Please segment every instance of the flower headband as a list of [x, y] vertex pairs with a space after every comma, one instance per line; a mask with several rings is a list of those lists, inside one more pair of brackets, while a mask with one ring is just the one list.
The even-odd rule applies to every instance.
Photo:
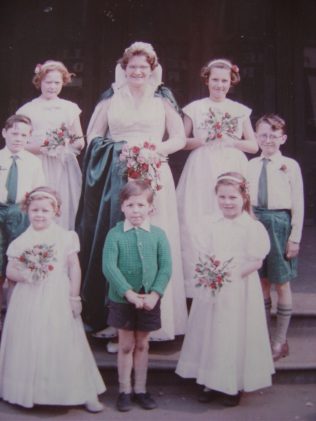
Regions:
[[227, 66], [233, 71], [237, 73], [239, 73], [239, 69], [237, 65], [235, 64], [231, 64], [228, 60], [222, 59], [216, 59], [211, 61], [210, 61], [207, 66], [208, 67], [210, 67], [217, 64], [222, 64]]
[[38, 195], [41, 199], [42, 198], [52, 199], [56, 206], [56, 207], [60, 207], [59, 206], [58, 202], [55, 196], [47, 192], [38, 190], [40, 191], [38, 191], [34, 192], [25, 194], [25, 199], [28, 200], [33, 198], [34, 199], [38, 198], [37, 197]]
[[236, 182], [238, 184], [243, 188], [245, 189], [246, 193], [248, 193], [248, 182], [244, 179], [242, 180], [236, 177], [229, 175], [222, 175], [217, 178], [217, 183], [221, 182], [219, 181], [224, 181], [224, 180]]

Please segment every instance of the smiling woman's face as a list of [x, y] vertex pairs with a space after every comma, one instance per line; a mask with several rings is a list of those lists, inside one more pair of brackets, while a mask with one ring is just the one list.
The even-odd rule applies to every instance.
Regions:
[[146, 56], [142, 55], [134, 55], [129, 61], [126, 67], [125, 71], [127, 83], [132, 86], [141, 86], [145, 84], [148, 80], [152, 72], [151, 67], [147, 60]]

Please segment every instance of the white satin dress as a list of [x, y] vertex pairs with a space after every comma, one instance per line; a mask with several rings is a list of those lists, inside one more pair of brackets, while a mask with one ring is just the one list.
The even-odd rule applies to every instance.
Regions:
[[[172, 340], [177, 335], [184, 334], [187, 320], [187, 311], [180, 247], [180, 236], [174, 180], [168, 163], [163, 163], [160, 172], [162, 188], [155, 194], [154, 203], [155, 210], [150, 223], [164, 229], [170, 243], [172, 256], [172, 276], [161, 302], [161, 317], [162, 325], [161, 329], [151, 333], [151, 340]], [[110, 136], [114, 141], [126, 140], [129, 146], [142, 144], [145, 140], [158, 145], [162, 142], [165, 131], [165, 109], [161, 97], [154, 97], [152, 87], [148, 88], [145, 98], [139, 106], [135, 106], [133, 99], [126, 85], [117, 91], [112, 97], [108, 112], [108, 120]]]

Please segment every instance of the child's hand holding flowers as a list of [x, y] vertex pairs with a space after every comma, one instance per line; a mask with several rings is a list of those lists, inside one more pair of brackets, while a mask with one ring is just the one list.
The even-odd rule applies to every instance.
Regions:
[[53, 264], [56, 260], [54, 245], [41, 244], [37, 244], [32, 247], [25, 250], [23, 252], [20, 256], [16, 258], [15, 265], [21, 272], [25, 282], [34, 283], [41, 281], [47, 277], [50, 272], [54, 270], [54, 266]]
[[[67, 153], [79, 154], [81, 147], [81, 137], [76, 136], [69, 131], [65, 124], [62, 124], [60, 128], [48, 131], [46, 134], [46, 137], [41, 146], [42, 153], [55, 157], [59, 156], [63, 156]], [[77, 147], [80, 146], [80, 148]]]

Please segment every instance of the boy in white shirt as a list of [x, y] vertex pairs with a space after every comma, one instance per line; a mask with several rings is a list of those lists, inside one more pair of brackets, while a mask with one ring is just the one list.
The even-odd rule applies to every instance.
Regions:
[[281, 154], [280, 149], [287, 139], [285, 122], [280, 116], [272, 114], [266, 114], [256, 122], [256, 136], [261, 152], [261, 156], [250, 160], [248, 164], [248, 179], [250, 186], [250, 195], [255, 215], [265, 226], [269, 234], [271, 245], [271, 249], [260, 271], [261, 280], [264, 297], [268, 327], [270, 328], [271, 306], [270, 290], [273, 283], [277, 292], [277, 324], [275, 334], [271, 339], [273, 355], [275, 361], [289, 354], [289, 347], [286, 339], [292, 311], [292, 297], [290, 281], [297, 276], [297, 257], [299, 250], [302, 233], [304, 214], [304, 203], [303, 184], [300, 166], [296, 161]]
[[[1, 315], [3, 287], [5, 277], [6, 263], [6, 251], [9, 243], [23, 232], [29, 224], [27, 215], [20, 210], [19, 204], [24, 198], [26, 193], [31, 191], [36, 187], [45, 185], [45, 180], [41, 160], [31, 153], [24, 150], [32, 130], [32, 124], [30, 119], [23, 115], [13, 115], [6, 120], [3, 130], [2, 135], [5, 140], [5, 147], [0, 150], [0, 313]], [[0, 320], [0, 329], [1, 327], [1, 318]]]

